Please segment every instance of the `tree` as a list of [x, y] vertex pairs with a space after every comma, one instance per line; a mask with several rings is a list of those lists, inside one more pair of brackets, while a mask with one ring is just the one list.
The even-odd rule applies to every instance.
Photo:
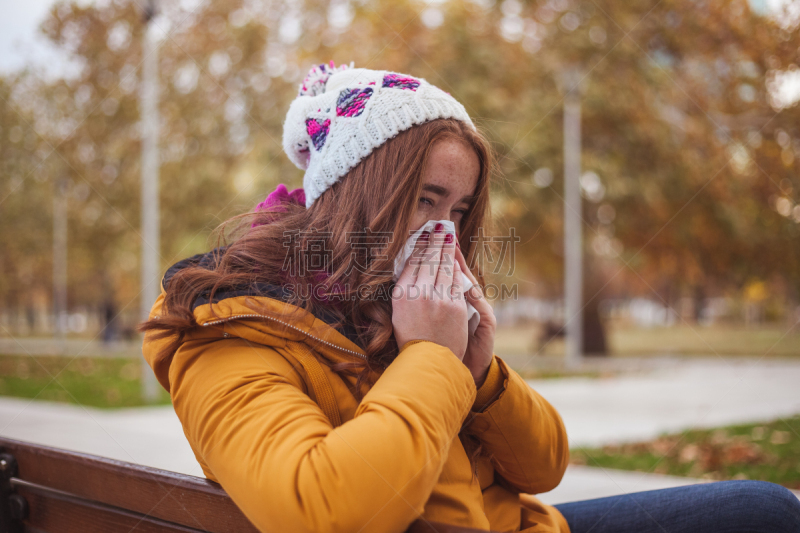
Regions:
[[[799, 141], [797, 105], [777, 106], [769, 89], [780, 72], [795, 69], [800, 36], [796, 17], [767, 17], [753, 11], [745, 0], [690, 2], [671, 0], [640, 2], [553, 0], [534, 2], [473, 0], [426, 6], [414, 1], [342, 1], [294, 3], [207, 0], [189, 11], [178, 2], [163, 2], [163, 17], [156, 20], [165, 33], [160, 53], [162, 130], [163, 265], [208, 247], [207, 234], [216, 223], [247, 210], [279, 182], [300, 187], [302, 175], [283, 154], [280, 143], [284, 113], [309, 65], [330, 61], [410, 73], [425, 78], [457, 97], [488, 135], [500, 156], [493, 200], [501, 231], [513, 226], [521, 237], [514, 276], [523, 291], [556, 298], [562, 284], [561, 229], [561, 69], [578, 64], [584, 71], [583, 125], [584, 213], [588, 265], [599, 273], [608, 292], [655, 295], [670, 304], [679, 296], [733, 290], [752, 278], [779, 279], [800, 290], [797, 201]], [[21, 131], [25, 145], [9, 144], [3, 182], [39, 164], [41, 178], [5, 199], [2, 215], [29, 221], [17, 236], [0, 236], [16, 253], [3, 261], [4, 278], [27, 261], [37, 264], [36, 275], [13, 286], [22, 295], [32, 287], [48, 287], [47, 246], [27, 250], [22, 243], [45, 242], [47, 226], [25, 209], [27, 197], [35, 196], [48, 206], [53, 180], [66, 175], [72, 184], [70, 219], [71, 301], [88, 305], [104, 300], [97, 278], [107, 272], [122, 304], [136, 299], [138, 274], [138, 105], [136, 95], [142, 25], [138, 4], [121, 1], [85, 6], [63, 3], [54, 7], [42, 30], [80, 66], [72, 78], [50, 82], [29, 74], [3, 81], [4, 112]], [[40, 145], [57, 150], [49, 158], [37, 151]], [[9, 300], [12, 283], [4, 282], [2, 296]]]

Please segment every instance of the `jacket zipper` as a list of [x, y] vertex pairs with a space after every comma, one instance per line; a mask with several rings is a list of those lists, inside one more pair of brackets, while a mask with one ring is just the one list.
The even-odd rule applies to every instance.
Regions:
[[303, 330], [293, 325], [272, 317], [258, 314], [246, 314], [242, 315], [237, 315], [209, 322], [202, 323], [203, 327], [211, 326], [233, 320], [247, 318], [263, 318], [272, 320], [297, 331], [319, 342], [342, 351], [355, 355], [366, 360], [366, 356], [357, 352], [339, 346], [314, 336]]

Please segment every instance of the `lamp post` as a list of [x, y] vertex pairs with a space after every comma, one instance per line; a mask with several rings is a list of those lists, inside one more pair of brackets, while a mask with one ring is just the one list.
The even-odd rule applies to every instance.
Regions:
[[[142, 145], [141, 166], [141, 262], [141, 320], [147, 320], [152, 305], [160, 294], [159, 240], [160, 227], [159, 210], [159, 170], [158, 59], [158, 44], [155, 33], [155, 29], [151, 23], [156, 14], [155, 0], [149, 0], [144, 12], [143, 55], [140, 101], [141, 141]], [[152, 370], [144, 359], [142, 359], [142, 396], [144, 400], [151, 401], [157, 398], [159, 385]]]
[[580, 188], [581, 156], [581, 121], [580, 82], [582, 76], [579, 69], [571, 67], [562, 72], [562, 85], [564, 93], [564, 140], [564, 249], [565, 271], [564, 281], [565, 321], [565, 365], [573, 369], [581, 364], [583, 349], [583, 320], [582, 215]]
[[53, 299], [54, 335], [57, 345], [57, 349], [62, 353], [66, 353], [66, 337], [68, 321], [67, 310], [67, 243], [68, 235], [67, 206], [68, 179], [63, 177], [56, 180], [54, 187], [53, 210]]

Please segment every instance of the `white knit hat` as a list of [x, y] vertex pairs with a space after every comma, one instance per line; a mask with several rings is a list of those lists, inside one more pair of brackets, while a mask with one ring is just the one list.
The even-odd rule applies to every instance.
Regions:
[[294, 164], [305, 171], [303, 182], [307, 207], [376, 148], [399, 133], [415, 125], [439, 118], [452, 118], [460, 120], [475, 128], [465, 108], [449, 94], [421, 79], [393, 72], [351, 68], [345, 65], [336, 68], [332, 62], [314, 67], [301, 85], [298, 97], [291, 104], [284, 124], [283, 147]]

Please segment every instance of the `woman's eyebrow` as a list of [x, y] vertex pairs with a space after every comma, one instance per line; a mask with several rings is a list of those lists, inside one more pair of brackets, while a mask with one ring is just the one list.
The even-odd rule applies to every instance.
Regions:
[[447, 188], [438, 185], [432, 184], [426, 184], [423, 186], [423, 190], [428, 191], [441, 196], [446, 196], [450, 193]]

